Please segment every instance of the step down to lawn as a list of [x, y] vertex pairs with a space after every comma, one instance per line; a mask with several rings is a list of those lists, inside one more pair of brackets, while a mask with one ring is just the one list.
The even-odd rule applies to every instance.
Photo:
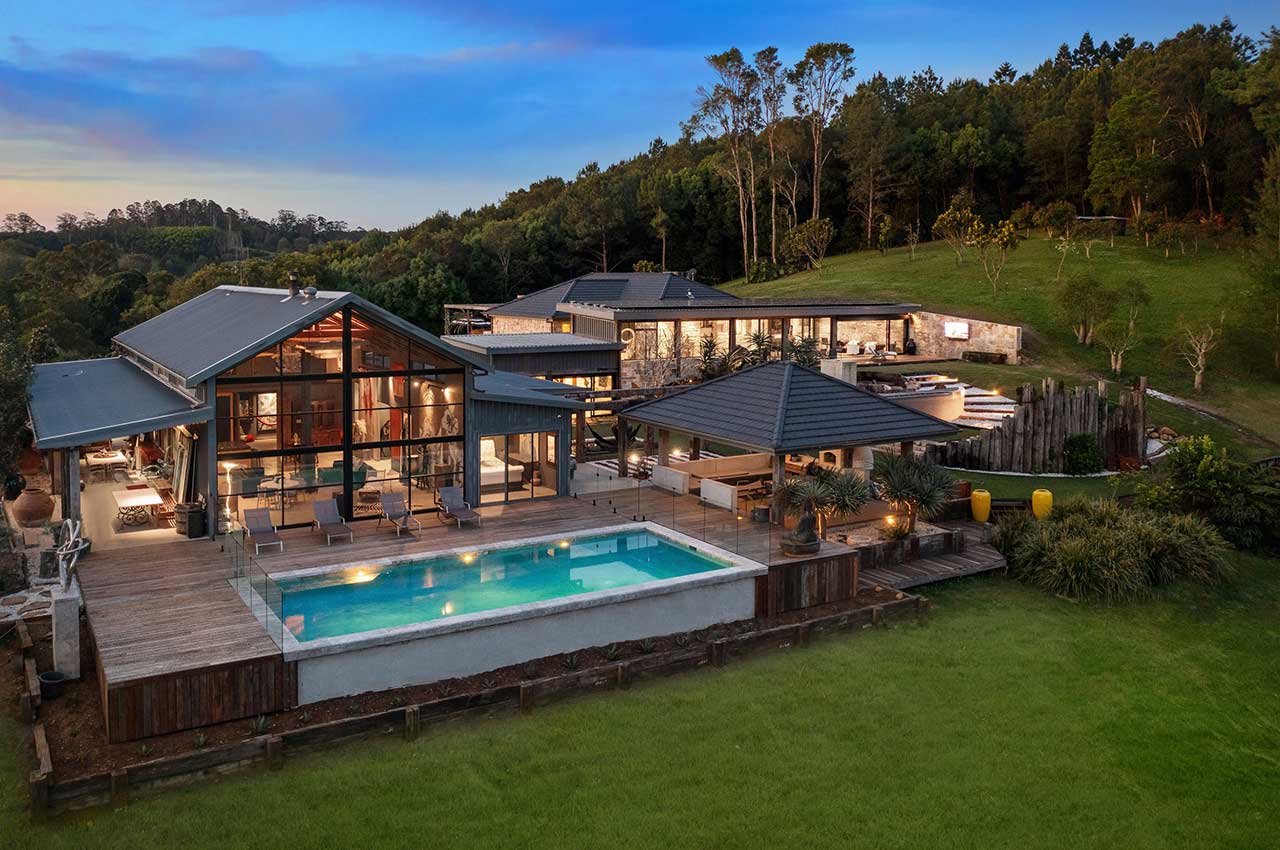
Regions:
[[913, 561], [859, 571], [859, 585], [863, 587], [881, 586], [902, 590], [954, 578], [998, 570], [1005, 568], [1005, 559], [993, 546], [983, 544], [968, 546], [964, 552], [918, 559]]

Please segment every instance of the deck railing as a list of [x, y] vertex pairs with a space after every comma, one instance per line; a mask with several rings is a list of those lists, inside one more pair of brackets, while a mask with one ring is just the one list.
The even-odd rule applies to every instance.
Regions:
[[244, 529], [230, 530], [219, 538], [227, 563], [227, 580], [239, 594], [252, 613], [276, 645], [283, 650], [284, 617], [282, 601], [284, 597], [279, 586], [260, 565], [252, 553], [252, 545]]
[[620, 521], [650, 521], [762, 564], [768, 564], [779, 549], [784, 528], [771, 522], [758, 511], [753, 515], [752, 508], [767, 508], [767, 501], [739, 501], [739, 510], [732, 511], [703, 502], [693, 495], [681, 495], [655, 486], [647, 478], [619, 477], [609, 465], [586, 463], [576, 467], [572, 491], [575, 498], [611, 510]]

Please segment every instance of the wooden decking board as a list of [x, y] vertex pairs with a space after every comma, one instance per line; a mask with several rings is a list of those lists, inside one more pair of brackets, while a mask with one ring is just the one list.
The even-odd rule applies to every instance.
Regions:
[[960, 553], [919, 559], [886, 567], [879, 567], [863, 571], [860, 577], [860, 586], [868, 587], [878, 585], [902, 590], [944, 580], [993, 571], [1005, 567], [1005, 561], [998, 551], [987, 544], [974, 545]]

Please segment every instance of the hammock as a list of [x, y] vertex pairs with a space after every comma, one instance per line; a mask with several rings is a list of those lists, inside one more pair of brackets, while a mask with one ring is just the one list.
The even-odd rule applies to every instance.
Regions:
[[[588, 421], [585, 425], [600, 446], [607, 449], [615, 449], [617, 446], [616, 436], [610, 437], [603, 436], [593, 428]], [[641, 426], [637, 425], [628, 429], [627, 440], [628, 444], [634, 440], [640, 431]]]

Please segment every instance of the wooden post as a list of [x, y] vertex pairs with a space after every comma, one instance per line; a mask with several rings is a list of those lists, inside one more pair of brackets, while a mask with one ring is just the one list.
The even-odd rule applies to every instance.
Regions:
[[670, 444], [670, 432], [665, 429], [658, 429], [658, 465], [666, 466], [669, 460]]
[[838, 347], [836, 331], [837, 323], [837, 318], [833, 316], [829, 318], [830, 323], [829, 334], [828, 357], [833, 359], [837, 357], [838, 353]]
[[699, 460], [701, 456], [702, 441], [702, 437], [691, 437], [690, 439], [689, 460]]
[[775, 523], [784, 523], [785, 509], [783, 492], [785, 484], [785, 462], [784, 455], [779, 453], [773, 455], [772, 472], [773, 492], [771, 516], [771, 521]]
[[1133, 424], [1138, 460], [1141, 465], [1146, 462], [1146, 394], [1148, 386], [1147, 378], [1143, 376], [1138, 378], [1135, 390], [1134, 419]]
[[618, 474], [620, 479], [628, 476], [627, 459], [627, 425], [625, 420], [620, 414], [617, 419], [616, 431], [617, 455]]
[[904, 457], [912, 457], [914, 453], [914, 441], [907, 440], [900, 443], [900, 454]]
[[586, 410], [581, 410], [576, 412], [574, 419], [574, 454], [575, 460], [579, 463], [585, 463], [585, 420]]

